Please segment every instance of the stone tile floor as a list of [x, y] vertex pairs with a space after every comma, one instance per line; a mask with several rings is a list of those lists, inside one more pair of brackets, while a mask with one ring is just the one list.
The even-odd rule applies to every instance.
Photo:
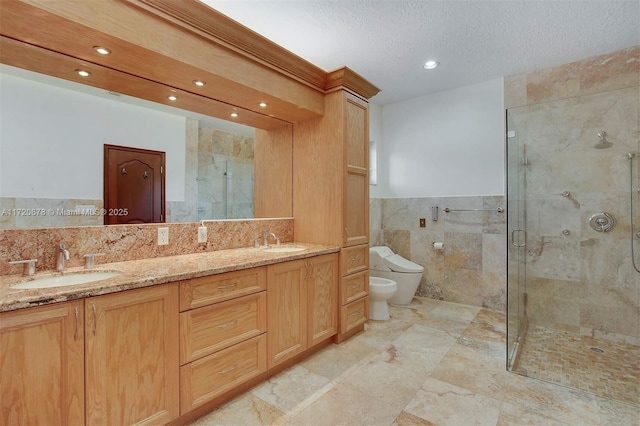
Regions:
[[640, 399], [640, 346], [581, 335], [565, 330], [557, 330], [539, 326], [530, 326], [521, 346], [517, 364], [513, 369], [529, 376], [588, 391], [598, 396], [609, 398], [631, 403], [638, 403]]
[[507, 372], [505, 366], [505, 314], [481, 308], [417, 297], [409, 307], [391, 306], [392, 320], [382, 322], [370, 321], [364, 332], [339, 345], [330, 345], [304, 361], [282, 372], [196, 421], [191, 425], [441, 425], [640, 425], [640, 406], [603, 398], [584, 392]]

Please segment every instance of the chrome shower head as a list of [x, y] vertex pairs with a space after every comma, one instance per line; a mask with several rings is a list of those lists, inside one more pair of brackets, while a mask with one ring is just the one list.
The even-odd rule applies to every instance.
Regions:
[[597, 135], [600, 139], [593, 147], [597, 149], [605, 149], [610, 147], [614, 144], [606, 140], [606, 132], [603, 130], [599, 132], [598, 131]]

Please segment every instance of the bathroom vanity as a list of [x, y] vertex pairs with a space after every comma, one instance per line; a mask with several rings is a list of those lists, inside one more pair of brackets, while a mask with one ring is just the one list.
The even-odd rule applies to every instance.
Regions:
[[209, 411], [218, 404], [330, 343], [338, 331], [338, 247], [303, 244], [295, 244], [305, 249], [299, 252], [279, 254], [251, 248], [109, 264], [96, 269], [121, 271], [117, 278], [72, 286], [33, 290], [11, 289], [12, 285], [30, 278], [11, 276], [0, 277], [0, 355], [2, 370], [2, 424], [99, 424], [168, 423], [179, 418], [181, 422]]
[[[369, 171], [368, 100], [379, 90], [348, 67], [326, 72], [196, 1], [128, 0], [77, 2], [29, 0], [0, 1], [0, 60], [3, 64], [174, 107], [168, 95], [178, 99], [182, 109], [232, 120], [255, 128], [254, 221], [211, 223], [207, 243], [197, 243], [199, 222], [106, 226], [13, 229], [0, 231], [0, 321], [1, 327], [2, 423], [111, 424], [188, 422], [331, 342], [340, 342], [363, 330], [368, 314]], [[21, 279], [19, 266], [4, 261], [38, 258], [37, 273], [42, 275], [55, 268], [56, 248], [64, 242], [71, 255], [67, 271], [80, 269], [80, 256], [86, 253], [106, 253], [98, 268], [122, 272], [109, 280], [45, 290], [9, 290]], [[248, 247], [264, 228], [287, 228], [286, 242], [305, 247], [301, 252], [269, 253]], [[167, 227], [171, 236], [167, 245], [156, 244], [157, 227]], [[107, 47], [113, 54], [97, 54], [97, 47]], [[79, 76], [76, 70], [88, 70], [89, 76]]]

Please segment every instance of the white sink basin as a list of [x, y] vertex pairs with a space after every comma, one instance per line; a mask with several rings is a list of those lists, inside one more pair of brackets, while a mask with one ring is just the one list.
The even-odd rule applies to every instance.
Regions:
[[305, 248], [303, 247], [291, 246], [274, 246], [276, 247], [271, 247], [262, 249], [262, 251], [269, 253], [283, 253], [296, 252], [305, 250]]
[[13, 289], [36, 289], [58, 287], [75, 285], [88, 283], [112, 278], [121, 274], [119, 271], [95, 271], [93, 272], [81, 272], [67, 273], [39, 278], [10, 286]]

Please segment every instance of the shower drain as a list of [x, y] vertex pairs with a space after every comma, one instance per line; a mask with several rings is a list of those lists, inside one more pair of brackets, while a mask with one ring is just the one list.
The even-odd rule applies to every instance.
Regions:
[[600, 354], [604, 353], [606, 352], [602, 349], [597, 347], [590, 347], [589, 349], [592, 351]]

